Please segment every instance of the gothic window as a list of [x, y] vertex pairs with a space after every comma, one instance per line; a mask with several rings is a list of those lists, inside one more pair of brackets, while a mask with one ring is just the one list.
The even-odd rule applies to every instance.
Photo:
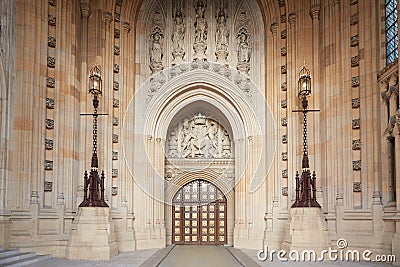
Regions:
[[386, 65], [388, 65], [395, 61], [398, 57], [398, 36], [397, 13], [397, 0], [385, 0], [385, 19], [386, 41]]

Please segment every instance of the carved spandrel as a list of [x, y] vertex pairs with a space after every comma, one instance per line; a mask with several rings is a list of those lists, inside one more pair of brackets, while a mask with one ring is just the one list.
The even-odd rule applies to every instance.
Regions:
[[232, 154], [231, 146], [231, 139], [226, 129], [219, 123], [201, 114], [199, 114], [190, 119], [186, 119], [169, 132], [166, 149], [168, 158], [230, 158]]

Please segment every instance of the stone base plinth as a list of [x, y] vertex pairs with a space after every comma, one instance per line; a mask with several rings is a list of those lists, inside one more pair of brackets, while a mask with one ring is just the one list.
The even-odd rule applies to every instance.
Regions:
[[67, 248], [66, 255], [68, 259], [104, 260], [109, 259], [118, 254], [118, 248], [113, 224], [110, 217], [110, 207], [79, 207], [77, 216], [74, 221], [70, 235], [70, 239]]
[[300, 253], [305, 250], [313, 250], [318, 253], [325, 249], [328, 249], [331, 244], [329, 236], [327, 224], [323, 215], [321, 208], [311, 207], [313, 208], [290, 208], [290, 216], [285, 231], [285, 237], [282, 245], [282, 249], [288, 252], [291, 250], [298, 250]]
[[[396, 233], [393, 237], [392, 240], [392, 252], [391, 254], [395, 255], [395, 257], [396, 259], [400, 259], [400, 235]], [[398, 266], [400, 265], [400, 261], [396, 260], [394, 263], [393, 261], [393, 265], [397, 265]]]

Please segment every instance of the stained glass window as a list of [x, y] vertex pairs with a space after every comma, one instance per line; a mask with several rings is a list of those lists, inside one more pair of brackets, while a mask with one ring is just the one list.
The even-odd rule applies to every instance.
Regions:
[[398, 57], [398, 36], [397, 13], [397, 0], [385, 0], [385, 18], [386, 40], [386, 65], [388, 65], [395, 61]]

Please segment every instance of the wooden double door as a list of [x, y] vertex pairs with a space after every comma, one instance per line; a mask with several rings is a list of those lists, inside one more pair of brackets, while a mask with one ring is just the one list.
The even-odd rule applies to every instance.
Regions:
[[226, 244], [227, 239], [226, 226], [227, 213], [226, 199], [222, 192], [213, 184], [203, 180], [196, 180], [187, 184], [178, 191], [173, 200], [172, 215], [172, 219], [173, 244], [193, 244], [218, 245]]

